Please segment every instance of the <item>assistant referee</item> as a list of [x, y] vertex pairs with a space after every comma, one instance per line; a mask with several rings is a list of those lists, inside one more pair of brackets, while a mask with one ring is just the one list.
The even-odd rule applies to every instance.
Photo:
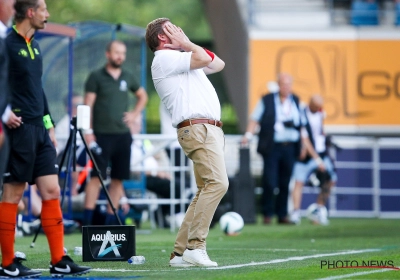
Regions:
[[42, 87], [42, 55], [39, 45], [34, 39], [34, 32], [45, 27], [49, 14], [44, 0], [17, 0], [15, 4], [15, 25], [6, 39], [6, 47], [9, 58], [9, 81], [12, 98], [11, 105], [13, 114], [19, 116], [19, 123], [8, 127], [8, 132], [10, 143], [10, 155], [6, 172], [4, 178], [3, 194], [0, 206], [0, 241], [2, 260], [2, 265], [0, 271], [0, 278], [28, 278], [41, 276], [41, 272], [30, 269], [21, 264], [24, 259], [14, 256], [15, 229], [18, 204], [23, 196], [26, 183], [36, 184], [42, 198], [42, 209], [41, 216], [42, 226], [48, 241], [51, 256], [50, 267], [50, 274], [54, 277], [60, 277], [64, 275], [77, 275], [87, 273], [91, 268], [75, 264], [72, 259], [64, 254], [63, 222], [59, 199], [60, 195], [60, 188], [58, 182], [54, 130], [53, 122], [50, 115], [45, 94]]

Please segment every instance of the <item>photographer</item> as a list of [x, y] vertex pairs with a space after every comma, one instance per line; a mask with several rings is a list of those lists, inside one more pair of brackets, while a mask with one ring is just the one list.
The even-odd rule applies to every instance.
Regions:
[[[287, 216], [289, 184], [294, 164], [300, 153], [300, 129], [305, 126], [306, 121], [299, 108], [299, 98], [292, 91], [293, 80], [289, 74], [281, 73], [278, 78], [279, 91], [266, 94], [258, 103], [250, 118], [245, 134], [242, 139], [242, 145], [247, 145], [251, 139], [258, 125], [260, 126], [259, 139], [257, 152], [261, 154], [263, 158], [264, 164], [262, 183], [263, 189], [262, 204], [262, 210], [264, 217], [264, 224], [271, 224], [273, 215], [278, 215], [278, 224], [292, 224]], [[279, 189], [279, 193], [275, 196], [275, 189]]]
[[316, 218], [313, 222], [316, 224], [328, 225], [329, 222], [326, 216], [322, 214], [321, 208], [325, 207], [330, 194], [330, 190], [336, 180], [336, 175], [332, 161], [327, 152], [326, 136], [324, 135], [323, 122], [325, 115], [322, 110], [323, 104], [323, 98], [319, 95], [313, 95], [310, 100], [309, 105], [304, 109], [307, 120], [306, 130], [302, 135], [304, 146], [304, 155], [295, 165], [293, 175], [295, 182], [295, 186], [292, 193], [293, 205], [293, 211], [290, 218], [293, 223], [300, 224], [301, 220], [300, 211], [303, 185], [311, 173], [315, 172], [316, 179], [317, 183], [320, 188], [320, 192], [316, 202], [318, 206]]

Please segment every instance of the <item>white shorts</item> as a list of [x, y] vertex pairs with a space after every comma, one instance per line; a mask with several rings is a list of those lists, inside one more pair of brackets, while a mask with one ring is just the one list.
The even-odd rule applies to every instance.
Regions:
[[[293, 176], [295, 180], [300, 182], [305, 183], [309, 176], [318, 166], [315, 160], [314, 159], [310, 159], [307, 163], [301, 162], [296, 162], [294, 167]], [[337, 176], [335, 171], [334, 170], [333, 164], [331, 160], [327, 155], [323, 159], [325, 168], [326, 170], [329, 174], [331, 178], [332, 179], [330, 180], [335, 182], [337, 180]]]

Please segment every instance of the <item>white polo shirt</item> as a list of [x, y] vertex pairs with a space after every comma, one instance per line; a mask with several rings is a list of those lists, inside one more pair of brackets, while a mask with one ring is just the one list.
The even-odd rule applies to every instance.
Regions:
[[219, 100], [216, 92], [213, 86], [202, 69], [190, 70], [191, 52], [183, 52], [172, 50], [158, 50], [155, 53], [151, 68], [153, 82], [156, 90], [161, 100], [172, 117], [172, 126], [175, 127], [181, 122], [187, 119], [204, 118], [216, 120], [220, 120], [221, 116], [221, 109]]
[[321, 153], [326, 151], [326, 147], [325, 142], [326, 138], [324, 134], [323, 133], [323, 120], [325, 116], [324, 112], [320, 111], [313, 113], [309, 110], [309, 107], [307, 107], [306, 112], [307, 116], [311, 129], [313, 135], [315, 150], [317, 153]]

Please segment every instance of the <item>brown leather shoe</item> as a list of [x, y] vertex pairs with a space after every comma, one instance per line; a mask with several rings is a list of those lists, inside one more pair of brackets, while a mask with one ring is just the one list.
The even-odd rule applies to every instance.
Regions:
[[271, 224], [271, 217], [269, 217], [265, 216], [263, 220], [263, 224], [267, 225]]
[[286, 217], [284, 218], [279, 218], [278, 220], [278, 224], [287, 225], [292, 225], [296, 224], [291, 221]]

